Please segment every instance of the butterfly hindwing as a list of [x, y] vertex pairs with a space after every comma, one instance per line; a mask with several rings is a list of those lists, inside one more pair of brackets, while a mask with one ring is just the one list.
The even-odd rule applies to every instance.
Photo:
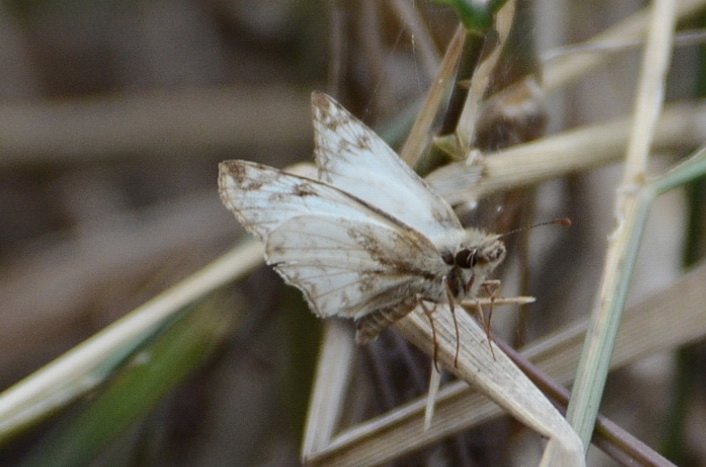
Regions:
[[293, 218], [281, 225], [271, 233], [266, 243], [266, 259], [288, 282], [302, 290], [313, 310], [321, 317], [337, 315], [352, 318], [358, 318], [377, 309], [394, 305], [432, 288], [434, 281], [439, 279], [438, 269], [445, 267], [434, 246], [425, 238], [417, 235], [412, 231], [351, 219], [320, 216], [302, 216]]

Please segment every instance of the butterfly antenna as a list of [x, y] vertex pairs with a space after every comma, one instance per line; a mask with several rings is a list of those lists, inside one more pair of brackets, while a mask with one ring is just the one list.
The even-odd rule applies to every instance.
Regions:
[[507, 232], [499, 234], [497, 238], [501, 238], [509, 236], [514, 234], [532, 229], [536, 227], [548, 225], [559, 225], [569, 227], [573, 224], [567, 216], [563, 218], [559, 218], [549, 221], [545, 221], [517, 228]]

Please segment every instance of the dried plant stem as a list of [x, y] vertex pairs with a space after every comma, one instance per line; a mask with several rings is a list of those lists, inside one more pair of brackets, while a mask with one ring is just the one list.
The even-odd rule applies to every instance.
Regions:
[[312, 391], [306, 420], [315, 420], [317, 423], [306, 423], [302, 447], [302, 463], [309, 463], [309, 456], [326, 448], [330, 443], [336, 430], [341, 411], [345, 408], [341, 402], [344, 398], [350, 379], [355, 345], [350, 327], [337, 320], [326, 320], [324, 327], [324, 333], [315, 378], [315, 385]]
[[491, 82], [492, 74], [499, 60], [506, 40], [510, 33], [515, 11], [515, 2], [509, 2], [501, 8], [496, 18], [496, 29], [498, 33], [497, 44], [490, 44], [486, 43], [486, 47], [494, 47], [488, 56], [478, 66], [473, 75], [468, 93], [456, 127], [455, 133], [461, 156], [465, 156], [470, 149], [473, 142], [477, 120], [480, 114], [481, 104]]
[[[422, 396], [392, 411], [337, 434], [326, 448], [310, 455], [308, 459], [311, 465], [331, 465], [333, 461], [353, 465], [356, 460], [373, 458], [381, 462], [396, 458], [415, 449], [431, 445], [443, 438], [496, 418], [504, 413], [503, 409], [462, 380], [445, 386], [439, 391], [433, 423], [428, 431], [422, 430], [426, 398]], [[624, 322], [620, 330], [611, 368], [618, 368], [649, 355], [700, 339], [706, 331], [706, 321], [703, 317], [703, 304], [706, 300], [706, 288], [701, 286], [706, 280], [706, 263], [702, 263], [678, 279], [666, 289], [630, 307], [626, 312]], [[559, 384], [568, 384], [572, 381], [588, 323], [582, 322], [534, 342], [521, 352], [522, 356], [533, 363]], [[706, 166], [706, 157], [702, 157], [700, 164]]]
[[[481, 179], [478, 167], [468, 166], [463, 162], [449, 164], [431, 173], [427, 178], [435, 190], [452, 204], [457, 204], [503, 190], [525, 186], [598, 166], [618, 159], [626, 147], [630, 130], [630, 122], [626, 117], [608, 122], [576, 128], [536, 141], [515, 146], [492, 154], [484, 159], [484, 175]], [[660, 118], [654, 133], [653, 147], [661, 150], [699, 144], [706, 139], [706, 101], [694, 104], [683, 103], [669, 105]]]
[[97, 162], [102, 159], [160, 157], [168, 153], [170, 160], [186, 152], [192, 152], [202, 157], [205, 151], [238, 148], [261, 147], [265, 144], [275, 147], [290, 147], [294, 144], [309, 144], [310, 123], [303, 116], [302, 108], [308, 96], [292, 88], [259, 86], [248, 88], [231, 88], [205, 89], [165, 93], [124, 94], [98, 98], [54, 101], [47, 103], [0, 103], [0, 167], [4, 168], [31, 165]]
[[[494, 359], [488, 349], [485, 332], [468, 314], [457, 311], [457, 316], [463, 341], [457, 367], [455, 369], [456, 338], [454, 325], [448, 307], [439, 304], [434, 320], [439, 346], [439, 363], [490, 397], [524, 423], [552, 440], [545, 453], [544, 465], [583, 465], [583, 454], [577, 438], [564, 419], [549, 402], [503, 353], [496, 351]], [[409, 410], [403, 407], [390, 414], [392, 425], [388, 425], [384, 436], [372, 426], [376, 421], [355, 428], [333, 439], [330, 445], [318, 452], [308, 454], [309, 465], [376, 465], [389, 461], [402, 453], [419, 446], [419, 440], [425, 438], [427, 433], [439, 434], [439, 428], [447, 424], [450, 418], [457, 417], [460, 413], [437, 412], [428, 432], [424, 431], [421, 413], [406, 430], [399, 431], [398, 423], [408, 422]], [[407, 339], [431, 355], [433, 344], [429, 320], [422, 310], [417, 309], [394, 325]], [[365, 445], [352, 452], [349, 443], [352, 438]], [[464, 411], [464, 415], [479, 415], [473, 411]], [[422, 411], [425, 402], [420, 401]]]
[[643, 62], [635, 112], [635, 119], [628, 146], [625, 173], [616, 201], [616, 228], [610, 239], [597, 305], [594, 311], [577, 372], [577, 377], [568, 410], [567, 417], [587, 447], [590, 441], [604, 387], [627, 294], [628, 286], [637, 254], [640, 238], [652, 199], [652, 191], [645, 188], [647, 162], [655, 126], [663, 103], [664, 83], [670, 60], [675, 17], [675, 2], [671, 0], [656, 0], [653, 5], [652, 20]]
[[421, 110], [418, 114], [406, 140], [400, 152], [400, 158], [413, 168], [417, 162], [426, 151], [431, 140], [432, 126], [439, 110], [454, 83], [455, 72], [458, 66], [466, 37], [466, 33], [463, 27], [459, 26], [447, 47], [446, 51], [435, 78], [430, 86]]
[[[553, 90], [564, 86], [586, 74], [595, 68], [609, 62], [610, 58], [609, 54], [597, 54], [591, 55], [579, 54], [561, 56], [550, 63], [543, 71], [543, 86], [545, 90]], [[649, 9], [645, 8], [600, 34], [596, 35], [589, 41], [584, 44], [602, 43], [608, 41], [623, 40], [643, 36], [650, 23], [650, 14]], [[706, 6], [706, 0], [681, 0], [676, 6], [676, 14], [679, 19], [693, 17], [694, 13]]]
[[[644, 45], [644, 38], [619, 38], [619, 39], [600, 41], [592, 40], [588, 42], [571, 44], [550, 49], [542, 53], [542, 62], [549, 62], [563, 56], [577, 54], [619, 54], [634, 50], [641, 49]], [[673, 44], [675, 48], [700, 45], [706, 42], [706, 31], [700, 29], [679, 31], [675, 34]]]

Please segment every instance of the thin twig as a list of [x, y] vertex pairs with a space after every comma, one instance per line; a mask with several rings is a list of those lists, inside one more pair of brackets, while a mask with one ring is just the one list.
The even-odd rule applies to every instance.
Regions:
[[[610, 55], [589, 55], [582, 54], [578, 55], [567, 55], [554, 60], [543, 70], [543, 86], [545, 90], [553, 90], [564, 86], [585, 75], [595, 68], [607, 64], [610, 60]], [[600, 34], [595, 35], [590, 41], [586, 41], [586, 44], [633, 38], [643, 36], [650, 23], [650, 17], [649, 8], [645, 8]], [[706, 0], [680, 0], [677, 6], [677, 16], [680, 20], [692, 17], [697, 12], [706, 6]]]
[[[564, 56], [579, 54], [618, 54], [635, 50], [644, 46], [645, 42], [645, 38], [619, 38], [599, 42], [594, 40], [587, 42], [577, 43], [550, 49], [541, 54], [541, 59], [545, 64]], [[692, 46], [702, 44], [706, 42], [706, 30], [700, 29], [696, 30], [679, 31], [674, 37], [673, 43], [675, 48]]]

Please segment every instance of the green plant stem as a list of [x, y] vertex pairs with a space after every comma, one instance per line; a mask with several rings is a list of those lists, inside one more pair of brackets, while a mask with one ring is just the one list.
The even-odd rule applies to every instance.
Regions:
[[[666, 418], [661, 451], [668, 457], [674, 460], [677, 464], [682, 465], [688, 462], [684, 451], [685, 431], [685, 420], [687, 419], [689, 406], [696, 388], [697, 374], [695, 370], [697, 364], [693, 347], [687, 347], [679, 350], [677, 354], [675, 376]], [[689, 185], [688, 194], [690, 204], [689, 215], [689, 224], [683, 262], [687, 268], [695, 264], [700, 257], [704, 242], [703, 217], [706, 210], [706, 177], [702, 176]], [[704, 156], [701, 161], [706, 160]]]
[[626, 298], [630, 279], [637, 255], [641, 236], [652, 202], [658, 195], [706, 173], [706, 148], [702, 148], [691, 157], [663, 175], [650, 181], [633, 194], [628, 194], [623, 211], [625, 215], [614, 234], [616, 237], [610, 246], [597, 308], [591, 318], [573, 389], [574, 396], [569, 404], [567, 417], [583, 440], [589, 440], [594, 427], [595, 419], [599, 407]]
[[625, 216], [614, 235], [619, 237], [610, 245], [597, 307], [590, 320], [587, 334], [577, 372], [577, 378], [573, 388], [573, 395], [568, 408], [567, 418], [582, 439], [587, 444], [591, 437], [599, 407], [622, 314], [627, 295], [628, 287], [637, 255], [639, 243], [653, 197], [653, 191], [645, 187], [637, 195], [626, 202]]
[[683, 162], [678, 164], [666, 173], [658, 178], [654, 179], [653, 185], [657, 196], [690, 182], [703, 176], [706, 174], [706, 145], [697, 151]]
[[178, 311], [219, 287], [241, 277], [256, 265], [262, 262], [262, 246], [253, 241], [246, 241], [173, 287], [158, 295], [122, 318], [4, 391], [0, 395], [0, 444], [95, 387], [120, 363], [122, 358], [141, 345], [169, 322]]
[[74, 418], [58, 425], [32, 449], [22, 465], [27, 466], [66, 465], [88, 465], [107, 445], [120, 437], [126, 429], [149, 414], [165, 395], [202, 365], [232, 328], [238, 316], [230, 308], [212, 300], [195, 307], [180, 316], [155, 339], [154, 343], [133, 356], [132, 361], [118, 372], [102, 393]]

